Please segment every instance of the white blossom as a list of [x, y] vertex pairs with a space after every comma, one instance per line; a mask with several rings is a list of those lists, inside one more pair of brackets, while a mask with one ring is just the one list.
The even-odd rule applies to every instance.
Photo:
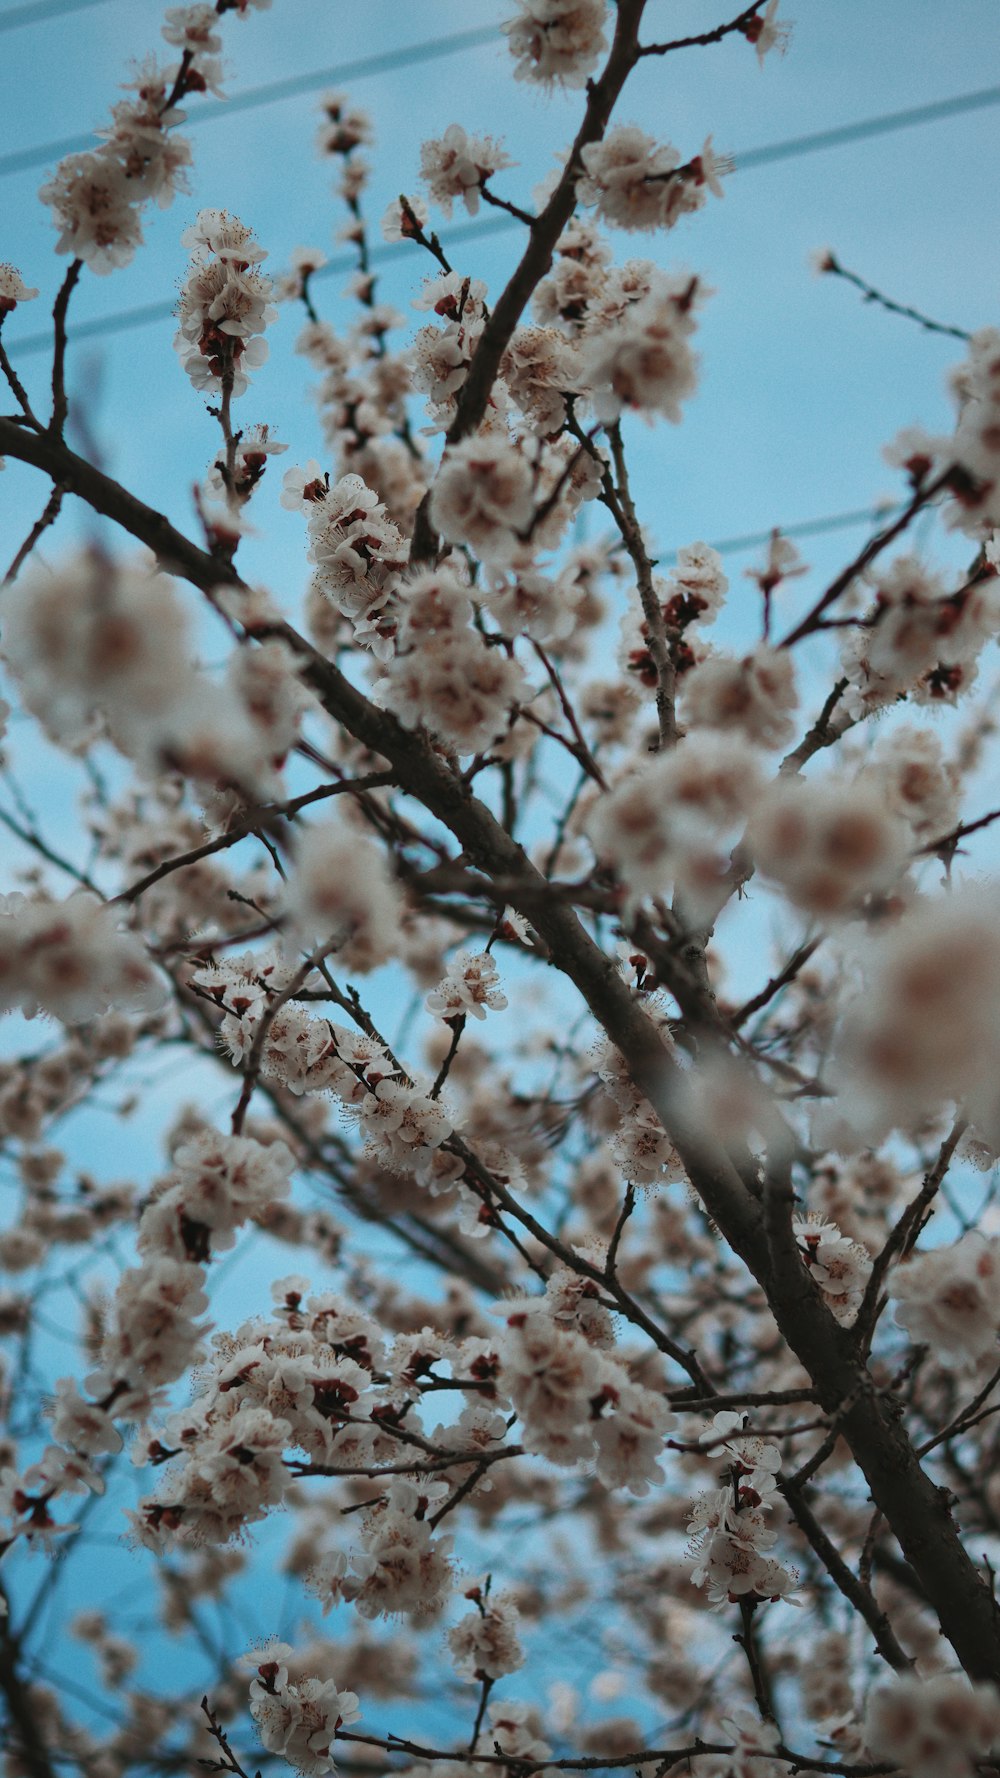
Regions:
[[485, 181], [498, 171], [514, 163], [491, 137], [469, 137], [461, 124], [451, 124], [441, 138], [424, 141], [421, 150], [421, 175], [433, 200], [450, 219], [454, 198], [461, 198], [469, 215], [478, 214], [479, 195]]
[[866, 1703], [864, 1729], [866, 1744], [873, 1758], [901, 1766], [915, 1778], [968, 1778], [1000, 1737], [1000, 1695], [995, 1687], [986, 1683], [971, 1684], [962, 1674], [944, 1672], [927, 1675], [898, 1673], [872, 1690]]
[[356, 1721], [360, 1714], [356, 1693], [338, 1690], [335, 1680], [311, 1675], [290, 1680], [287, 1661], [292, 1655], [291, 1647], [275, 1641], [246, 1655], [243, 1664], [256, 1673], [250, 1685], [250, 1710], [265, 1750], [282, 1758], [307, 1778], [320, 1778], [337, 1770], [332, 1751], [337, 1730]]
[[517, 0], [518, 12], [503, 25], [515, 63], [516, 78], [571, 87], [581, 87], [607, 46], [603, 31], [607, 14], [605, 0]]

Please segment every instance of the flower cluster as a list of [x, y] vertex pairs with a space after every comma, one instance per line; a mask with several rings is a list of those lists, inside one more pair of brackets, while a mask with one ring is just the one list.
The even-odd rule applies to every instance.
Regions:
[[66, 559], [49, 573], [36, 567], [5, 591], [2, 599], [4, 656], [19, 681], [24, 701], [55, 739], [76, 747], [93, 734], [95, 713], [104, 714], [114, 739], [127, 752], [147, 752], [149, 731], [171, 715], [183, 696], [192, 667], [186, 614], [171, 581], [147, 565], [118, 563], [94, 549]]
[[286, 908], [295, 929], [306, 944], [319, 944], [336, 949], [353, 969], [370, 970], [390, 956], [401, 912], [401, 896], [383, 858], [368, 837], [338, 818], [310, 826], [301, 838], [286, 895]]
[[622, 1364], [594, 1346], [583, 1334], [558, 1325], [549, 1313], [517, 1309], [509, 1316], [501, 1350], [501, 1381], [523, 1424], [525, 1447], [561, 1467], [591, 1461], [599, 1480], [609, 1489], [624, 1488], [641, 1497], [664, 1477], [657, 1461], [674, 1417], [660, 1395], [630, 1380]]
[[106, 275], [130, 262], [143, 239], [140, 209], [153, 197], [164, 207], [182, 187], [191, 156], [188, 140], [169, 131], [185, 116], [175, 105], [169, 71], [151, 61], [141, 70], [136, 81], [137, 99], [116, 104], [106, 140], [97, 150], [71, 154], [63, 160], [38, 194], [50, 208], [59, 234], [55, 251], [85, 262], [97, 275]]
[[906, 694], [917, 704], [939, 705], [954, 702], [974, 684], [983, 647], [1000, 629], [1000, 584], [993, 573], [968, 579], [954, 592], [948, 592], [944, 578], [914, 556], [900, 556], [887, 570], [875, 576], [875, 603], [869, 619], [849, 632], [842, 663], [850, 684], [845, 706], [852, 715], [865, 715]]
[[512, 654], [490, 642], [474, 624], [469, 591], [448, 566], [414, 575], [402, 586], [397, 650], [376, 690], [380, 701], [408, 726], [423, 726], [460, 756], [482, 751], [502, 735], [509, 722], [511, 709], [526, 695], [523, 669]]
[[699, 291], [698, 279], [654, 274], [648, 294], [628, 305], [617, 328], [605, 331], [595, 327], [588, 337], [583, 354], [583, 384], [590, 394], [595, 413], [601, 421], [615, 421], [627, 408], [639, 412], [650, 421], [658, 413], [675, 423], [681, 422], [681, 402], [693, 395], [697, 380], [697, 360], [689, 342], [696, 326], [695, 313]]
[[936, 1360], [950, 1369], [973, 1369], [996, 1348], [1000, 1324], [1000, 1241], [972, 1230], [952, 1245], [913, 1255], [891, 1273], [890, 1294], [897, 1305], [895, 1317], [914, 1343], [929, 1345]]
[[878, 1685], [869, 1695], [865, 1708], [864, 1735], [869, 1752], [876, 1761], [886, 1761], [917, 1778], [970, 1778], [1000, 1739], [1000, 1696], [995, 1686], [985, 1683], [970, 1684], [963, 1674], [942, 1672], [929, 1675], [895, 1674], [889, 1682]]
[[530, 525], [533, 509], [532, 469], [525, 455], [501, 437], [482, 436], [451, 447], [444, 458], [433, 487], [431, 499], [431, 519], [443, 536], [453, 542], [467, 544], [480, 559], [499, 566], [508, 562], [517, 549], [520, 535]]
[[391, 657], [396, 627], [395, 592], [408, 555], [404, 539], [375, 492], [358, 475], [348, 474], [330, 488], [317, 463], [311, 461], [305, 471], [295, 469], [285, 474], [283, 504], [307, 513], [310, 543], [309, 558], [315, 565], [314, 592], [350, 623], [355, 641], [382, 660]]
[[857, 1145], [882, 1138], [891, 1127], [910, 1129], [952, 1100], [964, 1102], [967, 1115], [988, 1142], [1000, 1145], [1000, 1109], [994, 1060], [995, 1036], [1000, 1009], [1000, 944], [995, 897], [986, 887], [967, 886], [948, 896], [917, 901], [888, 931], [881, 932], [859, 953], [859, 988], [845, 1003], [836, 1042], [832, 1080], [839, 1090], [838, 1109], [848, 1129], [857, 1132]]
[[427, 1009], [445, 1022], [470, 1015], [481, 1021], [486, 1018], [486, 1009], [503, 1010], [509, 1003], [499, 987], [499, 974], [492, 956], [487, 952], [476, 955], [460, 951], [452, 960], [446, 975], [426, 1000]]
[[306, 1778], [319, 1778], [336, 1771], [332, 1748], [338, 1730], [356, 1721], [360, 1714], [356, 1693], [338, 1690], [335, 1680], [308, 1673], [290, 1677], [289, 1664], [295, 1661], [291, 1647], [279, 1642], [272, 1642], [245, 1655], [243, 1665], [255, 1673], [250, 1685], [250, 1710], [265, 1750], [280, 1757]]
[[903, 821], [892, 811], [876, 781], [844, 783], [831, 776], [824, 779], [779, 779], [757, 807], [750, 827], [750, 841], [761, 873], [779, 883], [792, 904], [823, 918], [844, 914], [856, 907], [864, 896], [891, 888], [908, 863], [910, 836]]
[[[636, 1088], [619, 1051], [610, 1043], [601, 1046], [595, 1056], [595, 1071], [617, 1112], [617, 1125], [609, 1134], [609, 1149], [624, 1177], [634, 1184], [645, 1186], [685, 1178], [685, 1170], [674, 1146], [652, 1104]], [[659, 1035], [668, 1052], [672, 1046], [662, 1029]]]
[[200, 210], [196, 222], [183, 232], [180, 243], [191, 252], [191, 265], [178, 299], [179, 326], [174, 343], [186, 371], [196, 389], [240, 396], [249, 385], [248, 371], [264, 363], [269, 353], [263, 330], [277, 318], [278, 311], [271, 302], [271, 281], [258, 268], [267, 255], [241, 220], [224, 211]]
[[[294, 1094], [332, 1093], [358, 1123], [370, 1155], [390, 1171], [414, 1174], [425, 1183], [440, 1145], [452, 1134], [454, 1124], [443, 1106], [406, 1078], [381, 1044], [370, 1037], [315, 1016], [285, 997], [293, 974], [285, 962], [250, 954], [243, 958], [203, 967], [193, 975], [193, 984], [226, 1012], [218, 1033], [222, 1045], [237, 1065], [255, 1054], [262, 1077], [277, 1082]], [[341, 953], [354, 957], [356, 967], [371, 966], [374, 931], [357, 927]]]
[[484, 183], [499, 170], [514, 164], [497, 143], [488, 137], [469, 137], [461, 124], [451, 124], [440, 139], [424, 141], [421, 150], [421, 174], [431, 198], [450, 219], [454, 198], [462, 199], [469, 215], [475, 215], [479, 208], [479, 197]]
[[724, 881], [728, 857], [726, 842], [751, 811], [763, 788], [760, 768], [751, 754], [734, 750], [724, 734], [694, 734], [633, 772], [597, 801], [588, 819], [588, 832], [598, 857], [615, 868], [632, 899], [666, 893], [672, 881], [697, 908], [708, 908]]
[[754, 746], [773, 748], [787, 744], [794, 734], [794, 713], [798, 704], [792, 653], [762, 646], [743, 658], [714, 651], [705, 655], [683, 675], [679, 707], [681, 718], [689, 728], [722, 730]]
[[312, 1587], [327, 1604], [339, 1596], [351, 1602], [363, 1618], [391, 1617], [402, 1613], [417, 1626], [437, 1620], [452, 1588], [451, 1537], [434, 1535], [431, 1521], [425, 1516], [432, 1504], [440, 1502], [450, 1492], [445, 1481], [412, 1482], [393, 1476], [384, 1495], [363, 1518], [358, 1547], [352, 1549], [349, 1559], [339, 1552], [322, 1563], [311, 1579]]
[[872, 1271], [872, 1260], [866, 1248], [840, 1231], [839, 1227], [813, 1212], [809, 1216], [793, 1218], [793, 1230], [800, 1252], [812, 1278], [837, 1321], [844, 1325], [852, 1325], [861, 1306], [866, 1286]]
[[24, 702], [58, 744], [81, 751], [104, 730], [120, 750], [153, 776], [169, 767], [200, 781], [266, 795], [274, 792], [274, 765], [287, 753], [306, 699], [289, 656], [279, 646], [260, 662], [231, 657], [223, 683], [212, 682], [191, 657], [189, 618], [174, 581], [144, 560], [120, 561], [94, 547], [69, 557], [50, 570], [35, 566], [5, 590], [0, 605], [4, 628], [4, 656], [18, 680]]
[[293, 1156], [282, 1141], [263, 1147], [254, 1140], [236, 1137], [223, 1138], [212, 1128], [205, 1128], [175, 1150], [172, 1174], [163, 1181], [144, 1209], [139, 1230], [139, 1252], [201, 1262], [233, 1244], [236, 1230], [249, 1220], [263, 1219], [268, 1211], [288, 1193]]
[[682, 166], [679, 152], [669, 144], [659, 144], [636, 126], [620, 125], [610, 129], [600, 142], [586, 145], [580, 152], [585, 173], [576, 186], [581, 203], [595, 209], [602, 222], [628, 230], [649, 230], [673, 227], [680, 218], [701, 208], [708, 192], [723, 196], [719, 176], [729, 164], [714, 153], [709, 137], [700, 154]]
[[0, 1012], [18, 1007], [30, 1017], [40, 1010], [70, 1025], [91, 1020], [111, 1007], [139, 1011], [157, 1009], [164, 1001], [164, 986], [140, 939], [125, 929], [118, 912], [83, 890], [60, 902], [41, 897], [32, 899], [16, 894], [0, 898]]
[[460, 1676], [470, 1680], [497, 1679], [523, 1666], [524, 1655], [518, 1636], [519, 1613], [513, 1598], [503, 1594], [492, 1595], [481, 1582], [465, 1589], [465, 1595], [474, 1605], [448, 1632], [448, 1645], [456, 1670]]
[[977, 539], [988, 538], [1000, 525], [1000, 328], [984, 328], [971, 335], [968, 359], [952, 380], [959, 410], [954, 439], [944, 444], [945, 460], [953, 465], [951, 484], [953, 498], [948, 522]]
[[766, 1519], [774, 1506], [781, 1460], [777, 1447], [744, 1430], [748, 1416], [724, 1410], [716, 1415], [702, 1442], [720, 1447], [729, 1462], [723, 1486], [698, 1497], [689, 1525], [694, 1584], [707, 1587], [712, 1604], [720, 1605], [741, 1599], [779, 1599], [793, 1593], [799, 1577], [770, 1554], [779, 1538]]
[[464, 383], [485, 324], [486, 285], [480, 280], [450, 272], [428, 281], [413, 306], [419, 310], [429, 311], [438, 317], [440, 325], [429, 323], [418, 331], [412, 343], [412, 380], [414, 388], [427, 393], [431, 418], [443, 429], [454, 415], [456, 394]]
[[[162, 35], [169, 46], [181, 49], [181, 60], [161, 65], [153, 55], [138, 65], [125, 90], [136, 95], [116, 103], [99, 148], [67, 156], [39, 192], [40, 200], [51, 208], [59, 234], [56, 251], [84, 261], [100, 276], [129, 263], [142, 240], [141, 209], [151, 199], [164, 209], [178, 191], [184, 190], [192, 153], [187, 139], [175, 133], [186, 114], [178, 107], [185, 95], [221, 91], [220, 36], [216, 28], [221, 14], [232, 9], [244, 15], [251, 0], [201, 2], [168, 9]], [[269, 0], [252, 0], [258, 6], [269, 4]]]
[[874, 749], [866, 767], [866, 775], [876, 783], [888, 807], [906, 822], [918, 843], [946, 833], [952, 821], [957, 802], [958, 773], [945, 757], [941, 741], [936, 733], [906, 724], [897, 727]]
[[606, 0], [517, 0], [518, 13], [503, 25], [515, 63], [515, 78], [548, 84], [556, 83], [572, 88], [582, 86], [605, 48]]

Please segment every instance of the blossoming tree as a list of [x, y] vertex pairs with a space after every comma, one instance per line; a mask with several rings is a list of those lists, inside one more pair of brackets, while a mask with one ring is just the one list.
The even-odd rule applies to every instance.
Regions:
[[[364, 204], [369, 118], [333, 95], [322, 124], [358, 258], [356, 323], [338, 334], [313, 303], [314, 250], [273, 279], [252, 231], [226, 210], [204, 210], [179, 239], [189, 258], [177, 305], [179, 361], [219, 429], [187, 534], [67, 443], [66, 318], [77, 282], [124, 266], [141, 246], [144, 207], [169, 204], [191, 160], [180, 105], [218, 87], [223, 27], [269, 0], [217, 0], [167, 12], [167, 59], [142, 64], [95, 149], [66, 158], [41, 190], [69, 265], [53, 313], [51, 407], [39, 413], [5, 349], [0, 449], [48, 483], [0, 590], [9, 696], [62, 754], [81, 817], [61, 844], [47, 832], [34, 789], [8, 776], [0, 817], [19, 844], [0, 917], [0, 996], [14, 1034], [0, 1071], [0, 1131], [13, 1194], [0, 1237], [5, 1347], [0, 1669], [12, 1773], [29, 1778], [196, 1770], [472, 1774], [618, 1769], [764, 1778], [790, 1771], [971, 1775], [1000, 1755], [999, 1235], [991, 1204], [1000, 1140], [1000, 898], [973, 850], [994, 817], [964, 802], [996, 724], [973, 694], [980, 654], [1000, 633], [1000, 331], [976, 333], [954, 378], [953, 434], [905, 433], [888, 450], [903, 485], [892, 517], [824, 589], [778, 532], [753, 577], [753, 634], [737, 652], [712, 641], [729, 589], [719, 555], [693, 537], [666, 572], [628, 479], [633, 420], [679, 423], [697, 388], [701, 279], [614, 254], [608, 233], [665, 231], [720, 193], [727, 166], [710, 144], [678, 150], [619, 120], [620, 98], [639, 62], [744, 37], [762, 60], [784, 35], [771, 0], [686, 40], [656, 42], [641, 0], [517, 0], [505, 29], [517, 79], [579, 89], [579, 129], [531, 212], [503, 197], [504, 146], [453, 123], [421, 149], [423, 187], [391, 204], [382, 233], [412, 245], [416, 333], [378, 299]], [[252, 411], [279, 303], [305, 310], [298, 347], [314, 369], [328, 453], [283, 475], [311, 571], [302, 614], [241, 573], [240, 546], [280, 443]], [[177, 1098], [159, 1165], [123, 1182], [79, 1168], [71, 1132], [178, 1052], [201, 1059], [204, 1101]], [[515, 270], [499, 292], [447, 257], [430, 216], [499, 205], [524, 232]], [[105, 1528], [129, 1540], [144, 1620], [127, 1635], [110, 1601], [73, 1587], [99, 1504]], [[118, 528], [119, 541], [70, 551], [48, 534], [69, 494]], [[746, 998], [727, 987], [729, 965], [763, 910], [774, 942]], [[961, 570], [930, 566], [906, 534], [924, 512], [964, 541]], [[61, 1599], [78, 1683], [53, 1691], [40, 1627]], [[255, 1254], [242, 1319], [219, 1317], [219, 1283], [231, 1249]], [[69, 1357], [46, 1319], [53, 1291], [77, 1306]], [[0, 321], [38, 293], [0, 266]], [[588, 1699], [573, 1681], [587, 1651], [602, 1669]], [[225, 639], [221, 666], [198, 661], [204, 635]]]

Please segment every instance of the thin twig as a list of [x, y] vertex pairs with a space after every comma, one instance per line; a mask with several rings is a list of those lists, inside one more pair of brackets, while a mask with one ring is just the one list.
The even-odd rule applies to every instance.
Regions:
[[640, 56], [660, 56], [689, 47], [713, 45], [721, 41], [728, 35], [734, 32], [743, 31], [754, 20], [765, 0], [755, 1], [730, 21], [704, 33], [661, 43], [640, 46]]
[[[34, 430], [39, 432], [43, 429], [33, 410], [27, 393], [10, 360], [5, 348], [0, 339], [0, 369], [20, 406], [26, 423]], [[0, 317], [1, 326], [4, 317]]]
[[223, 834], [183, 854], [164, 860], [127, 889], [114, 898], [115, 902], [132, 902], [138, 899], [146, 890], [165, 877], [206, 857], [233, 846], [243, 839], [255, 834], [264, 819], [291, 818], [303, 808], [317, 801], [346, 793], [359, 793], [395, 782], [392, 773], [375, 773], [359, 779], [345, 779], [333, 784], [324, 785], [282, 804], [263, 805], [251, 816]]
[[874, 304], [888, 312], [914, 321], [925, 331], [958, 339], [967, 342], [971, 337], [970, 331], [937, 321], [911, 306], [899, 303], [885, 295], [858, 274], [842, 266], [829, 248], [824, 254], [819, 268], [822, 273], [836, 276], [849, 283], [861, 292], [866, 302]]
[[52, 414], [48, 430], [53, 437], [61, 439], [65, 423], [68, 406], [65, 382], [65, 358], [67, 342], [66, 319], [70, 298], [82, 271], [83, 261], [75, 258], [71, 263], [56, 298], [53, 311], [54, 333], [54, 348], [52, 372]]
[[64, 485], [57, 482], [53, 487], [43, 511], [14, 557], [4, 577], [4, 584], [9, 584], [14, 581], [21, 567], [33, 551], [41, 536], [55, 521], [61, 509], [63, 498], [66, 490]]
[[875, 1258], [855, 1324], [857, 1336], [865, 1348], [870, 1344], [879, 1312], [882, 1283], [894, 1260], [909, 1250], [917, 1239], [929, 1209], [944, 1179], [958, 1144], [967, 1127], [967, 1120], [959, 1113], [941, 1144], [934, 1164], [925, 1175], [919, 1192], [897, 1219], [880, 1252]]
[[858, 555], [833, 581], [807, 615], [788, 633], [780, 644], [780, 648], [790, 648], [816, 629], [818, 622], [830, 605], [834, 603], [890, 544], [906, 530], [918, 513], [926, 508], [934, 498], [948, 486], [954, 472], [951, 465], [936, 476], [920, 485], [903, 511], [887, 526], [870, 538]]

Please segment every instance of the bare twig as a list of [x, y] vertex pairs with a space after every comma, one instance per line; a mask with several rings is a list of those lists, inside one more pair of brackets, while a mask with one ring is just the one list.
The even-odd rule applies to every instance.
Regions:
[[65, 488], [63, 484], [57, 482], [53, 487], [42, 513], [31, 529], [25, 540], [16, 553], [4, 577], [4, 584], [9, 584], [14, 581], [22, 565], [32, 552], [42, 535], [55, 521], [61, 509]]
[[689, 47], [714, 45], [730, 34], [736, 32], [746, 32], [766, 0], [754, 0], [754, 3], [742, 10], [735, 18], [706, 32], [658, 44], [643, 45], [639, 52], [641, 56], [660, 56]]
[[852, 285], [861, 292], [866, 302], [874, 304], [888, 312], [914, 321], [925, 331], [958, 339], [967, 342], [971, 337], [971, 331], [938, 322], [912, 306], [901, 304], [888, 297], [862, 277], [842, 265], [831, 250], [827, 249], [824, 253], [819, 268], [822, 273], [836, 276]]
[[82, 271], [83, 261], [75, 258], [68, 269], [56, 299], [53, 311], [54, 333], [54, 348], [52, 372], [52, 413], [48, 431], [56, 438], [61, 439], [67, 414], [67, 397], [65, 383], [65, 356], [67, 343], [66, 320], [70, 298]]

